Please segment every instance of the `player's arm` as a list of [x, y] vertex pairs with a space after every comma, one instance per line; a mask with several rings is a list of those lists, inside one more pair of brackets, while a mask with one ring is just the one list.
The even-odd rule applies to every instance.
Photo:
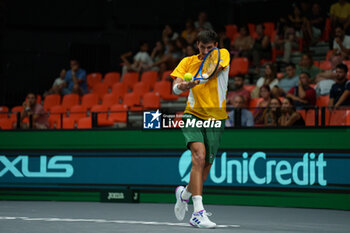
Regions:
[[200, 83], [200, 80], [198, 80], [192, 81], [194, 80], [188, 81], [189, 82], [183, 80], [182, 78], [176, 77], [173, 83], [173, 93], [176, 95], [178, 95], [185, 91], [186, 91], [192, 88]]

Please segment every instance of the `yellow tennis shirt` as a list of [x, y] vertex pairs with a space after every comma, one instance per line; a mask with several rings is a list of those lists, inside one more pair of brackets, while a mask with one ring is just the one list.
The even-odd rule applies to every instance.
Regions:
[[[216, 75], [209, 80], [204, 83], [197, 85], [190, 90], [187, 102], [187, 105], [184, 113], [188, 113], [194, 115], [199, 118], [204, 120], [213, 119], [218, 120], [222, 120], [227, 118], [226, 106], [226, 95], [228, 83], [229, 66], [230, 62], [230, 56], [229, 52], [225, 49], [220, 49], [220, 64], [224, 69]], [[186, 57], [182, 60], [171, 74], [173, 78], [177, 77], [183, 79], [185, 73], [190, 73], [194, 76], [197, 72], [199, 68], [202, 61], [197, 57], [200, 55], [193, 55], [195, 56]]]

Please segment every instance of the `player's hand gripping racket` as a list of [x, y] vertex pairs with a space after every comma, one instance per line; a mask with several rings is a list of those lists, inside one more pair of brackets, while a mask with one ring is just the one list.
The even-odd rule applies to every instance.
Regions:
[[220, 58], [220, 52], [218, 48], [213, 48], [205, 55], [199, 69], [195, 75], [193, 79], [194, 80], [201, 79], [205, 80], [209, 79], [214, 76], [219, 66]]

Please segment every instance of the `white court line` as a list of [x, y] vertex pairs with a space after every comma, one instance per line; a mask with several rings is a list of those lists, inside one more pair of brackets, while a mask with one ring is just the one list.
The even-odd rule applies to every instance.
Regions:
[[[191, 226], [187, 223], [176, 223], [164, 222], [144, 221], [140, 221], [118, 220], [96, 219], [85, 219], [63, 218], [40, 218], [24, 217], [2, 216], [0, 216], [0, 220], [14, 220], [35, 221], [56, 222], [81, 222], [102, 223], [108, 223], [129, 224], [134, 224], [149, 225], [153, 225], [174, 226], [186, 226], [184, 227]], [[239, 225], [218, 225], [215, 227], [220, 228], [238, 228], [241, 226]]]

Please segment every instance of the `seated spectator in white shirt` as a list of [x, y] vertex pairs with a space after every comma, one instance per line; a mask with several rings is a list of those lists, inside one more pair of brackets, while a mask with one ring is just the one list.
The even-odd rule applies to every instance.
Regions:
[[335, 55], [340, 54], [344, 59], [349, 57], [350, 53], [350, 36], [346, 35], [345, 36], [345, 32], [343, 26], [339, 25], [338, 24], [335, 28], [335, 36], [333, 42], [333, 50]]
[[53, 83], [52, 88], [43, 94], [45, 98], [47, 95], [54, 94], [61, 94], [62, 90], [63, 89], [65, 85], [65, 81], [66, 69], [62, 69], [58, 78], [55, 79]]

